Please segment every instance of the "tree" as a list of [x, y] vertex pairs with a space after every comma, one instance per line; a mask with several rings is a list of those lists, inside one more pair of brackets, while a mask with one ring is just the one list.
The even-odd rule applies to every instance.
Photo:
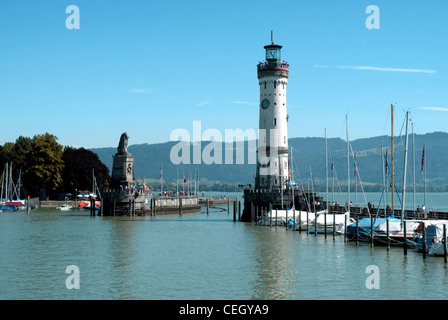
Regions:
[[99, 159], [98, 155], [91, 151], [81, 148], [65, 147], [62, 157], [65, 165], [62, 175], [63, 179], [63, 188], [65, 192], [71, 191], [70, 192], [74, 193], [75, 189], [82, 190], [91, 190], [93, 185], [92, 168], [94, 172], [98, 186], [102, 187], [106, 187], [110, 180], [109, 170], [105, 164]]
[[26, 154], [31, 150], [32, 146], [32, 139], [28, 137], [19, 136], [21, 137], [17, 138], [15, 143], [12, 149], [12, 151], [14, 159], [10, 161], [14, 162], [16, 168], [19, 169], [25, 170], [26, 166]]
[[64, 163], [62, 159], [62, 146], [57, 141], [57, 137], [48, 133], [41, 135], [35, 135], [31, 142], [31, 149], [26, 153], [25, 158], [26, 167], [25, 174], [26, 185], [31, 189], [30, 192], [43, 192], [46, 194], [40, 196], [46, 196], [47, 192], [58, 187], [62, 184], [62, 171], [64, 167]]

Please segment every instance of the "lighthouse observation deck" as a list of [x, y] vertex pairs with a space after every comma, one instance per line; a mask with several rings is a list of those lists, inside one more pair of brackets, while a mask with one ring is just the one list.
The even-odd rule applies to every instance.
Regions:
[[264, 62], [261, 62], [257, 65], [257, 69], [258, 77], [271, 76], [273, 75], [286, 77], [287, 79], [289, 72], [289, 64], [285, 62], [277, 63], [271, 63], [266, 61], [262, 61]]

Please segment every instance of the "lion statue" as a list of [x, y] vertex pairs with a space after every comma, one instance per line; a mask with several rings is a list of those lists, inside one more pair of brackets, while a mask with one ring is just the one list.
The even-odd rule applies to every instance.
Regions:
[[117, 154], [121, 155], [125, 155], [129, 154], [127, 150], [128, 141], [129, 137], [127, 133], [125, 132], [121, 135], [119, 144], [117, 148]]

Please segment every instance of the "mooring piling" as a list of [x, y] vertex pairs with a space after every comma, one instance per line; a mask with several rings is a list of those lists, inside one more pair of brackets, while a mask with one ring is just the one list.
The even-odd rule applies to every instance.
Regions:
[[403, 218], [403, 243], [404, 241], [403, 245], [404, 255], [407, 255], [407, 237], [406, 222]]
[[357, 215], [356, 218], [356, 243], [358, 246], [359, 242], [359, 215]]
[[424, 224], [423, 226], [422, 236], [423, 238], [422, 237], [423, 242], [422, 245], [423, 259], [426, 259], [427, 242], [426, 241], [426, 228]]
[[389, 227], [389, 218], [390, 217], [386, 216], [386, 243], [387, 251], [391, 250], [390, 249], [390, 244]]
[[442, 240], [444, 252], [444, 262], [447, 263], [447, 239], [446, 224], [443, 224], [443, 238]]

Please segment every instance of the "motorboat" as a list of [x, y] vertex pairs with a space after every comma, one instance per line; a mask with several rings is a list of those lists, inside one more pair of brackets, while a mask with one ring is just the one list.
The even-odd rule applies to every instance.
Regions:
[[58, 206], [57, 205], [56, 210], [66, 211], [72, 208], [72, 206], [70, 205], [64, 204], [62, 204]]

